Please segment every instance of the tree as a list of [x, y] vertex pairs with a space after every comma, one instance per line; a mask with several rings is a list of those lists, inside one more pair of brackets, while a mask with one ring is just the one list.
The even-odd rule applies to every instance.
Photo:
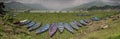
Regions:
[[0, 16], [2, 19], [3, 24], [7, 22], [12, 22], [13, 21], [13, 17], [12, 13], [9, 12], [8, 14], [8, 11], [5, 11], [5, 7], [4, 2], [0, 2]]
[[0, 18], [1, 16], [2, 20], [5, 15], [6, 14], [4, 10], [5, 7], [4, 2], [0, 2]]

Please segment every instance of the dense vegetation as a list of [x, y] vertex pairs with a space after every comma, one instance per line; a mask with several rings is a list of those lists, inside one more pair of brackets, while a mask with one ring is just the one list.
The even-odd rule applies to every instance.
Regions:
[[2, 2], [0, 2], [0, 17], [2, 17], [3, 18], [5, 14], [4, 7], [5, 9], [4, 3]]
[[92, 6], [91, 8], [88, 8], [88, 10], [100, 10], [111, 9], [120, 9], [120, 5], [113, 6], [107, 5], [105, 6], [101, 6], [103, 7], [98, 6], [100, 7], [96, 6]]

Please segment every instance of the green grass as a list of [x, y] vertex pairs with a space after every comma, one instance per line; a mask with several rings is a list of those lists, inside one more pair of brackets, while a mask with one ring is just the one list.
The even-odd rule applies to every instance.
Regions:
[[[110, 12], [106, 11], [90, 11], [86, 12], [82, 11], [84, 12], [74, 13], [23, 13], [19, 14], [14, 18], [17, 20], [22, 20], [27, 19], [35, 21], [36, 23], [41, 22], [42, 22], [42, 26], [43, 26], [47, 23], [51, 23], [50, 24], [54, 22], [67, 22], [68, 23], [74, 20], [75, 18], [78, 22], [80, 19], [88, 19], [92, 17], [93, 16], [101, 17], [102, 18], [107, 16], [108, 15], [112, 15], [118, 12], [116, 11], [108, 11]], [[53, 37], [51, 37], [49, 36], [48, 31], [44, 32], [44, 33], [36, 35], [35, 32], [36, 31], [30, 32], [29, 33], [28, 31], [25, 27], [24, 25], [21, 29], [25, 31], [26, 31], [31, 35], [21, 34], [23, 33], [19, 34], [11, 35], [10, 36], [8, 35], [7, 37], [6, 33], [3, 34], [5, 34], [2, 38], [1, 36], [1, 39], [73, 39], [77, 37], [80, 37], [78, 36], [81, 30], [83, 31], [87, 29], [86, 27], [80, 27], [78, 31], [74, 30], [75, 31], [74, 34], [72, 34], [68, 31], [65, 29], [63, 33], [60, 33], [58, 30]], [[82, 13], [87, 14], [91, 14], [91, 16], [76, 16], [76, 14], [84, 14]], [[93, 34], [97, 34], [95, 36], [98, 34], [97, 32]], [[92, 37], [93, 39], [94, 37], [94, 36]], [[99, 37], [95, 37], [96, 38], [100, 37], [98, 36]], [[103, 34], [105, 33], [100, 33]], [[108, 31], [107, 29], [106, 31]]]
[[119, 29], [120, 25], [119, 27], [120, 23], [120, 20], [116, 20], [118, 21], [110, 21], [109, 23], [110, 27], [106, 29], [95, 32], [93, 32], [89, 34], [85, 35], [87, 36], [82, 37], [82, 39], [88, 39], [92, 38], [93, 39], [93, 38], [100, 39], [120, 39], [120, 27]]

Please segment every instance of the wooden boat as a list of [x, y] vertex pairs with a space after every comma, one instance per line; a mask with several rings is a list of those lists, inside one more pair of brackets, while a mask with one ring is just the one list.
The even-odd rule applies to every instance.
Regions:
[[92, 21], [88, 19], [84, 19], [85, 22], [88, 23]]
[[78, 30], [79, 29], [77, 25], [73, 22], [70, 22], [70, 24], [73, 28]]
[[49, 29], [49, 35], [52, 37], [55, 33], [57, 30], [57, 23], [52, 23], [52, 24]]
[[49, 29], [50, 24], [46, 24], [46, 25], [40, 28], [36, 31], [36, 34], [41, 33]]
[[40, 27], [41, 23], [42, 22], [38, 23], [28, 29], [30, 31], [31, 31], [39, 27]]
[[35, 22], [33, 21], [29, 23], [28, 22], [27, 28], [29, 28], [33, 26], [34, 24], [35, 26]]
[[84, 19], [85, 22], [89, 24], [87, 25], [92, 25], [93, 24], [92, 20], [88, 19]]
[[58, 24], [58, 28], [60, 32], [63, 32], [64, 28], [64, 26], [62, 22], [59, 22]]
[[72, 33], [74, 32], [72, 27], [67, 23], [64, 23], [65, 28]]
[[26, 19], [24, 20], [19, 21], [22, 23], [28, 21], [28, 19]]
[[75, 20], [73, 22], [78, 26], [82, 27], [83, 25]]
[[91, 20], [95, 21], [99, 21], [102, 20], [98, 17], [92, 17]]
[[27, 20], [24, 20], [20, 21], [20, 25], [19, 23], [20, 26], [25, 25], [31, 22], [32, 21], [25, 19]]
[[87, 24], [84, 20], [80, 20], [80, 23], [84, 25], [88, 25]]
[[92, 25], [94, 23], [92, 21], [88, 23], [88, 25]]

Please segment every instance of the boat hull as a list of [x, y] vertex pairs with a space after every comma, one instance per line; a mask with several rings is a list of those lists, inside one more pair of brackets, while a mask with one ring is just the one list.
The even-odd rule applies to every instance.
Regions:
[[84, 26], [80, 23], [76, 21], [73, 21], [77, 26], [81, 27]]
[[31, 21], [33, 22], [30, 22], [27, 26], [27, 28], [29, 28], [33, 26], [34, 24], [35, 26], [35, 22]]
[[41, 33], [49, 29], [50, 25], [51, 24], [47, 24], [41, 28], [39, 28], [36, 32], [36, 34]]
[[64, 23], [65, 28], [72, 33], [74, 32], [72, 27], [67, 23]]
[[73, 28], [78, 30], [79, 29], [77, 25], [73, 22], [70, 22], [70, 24]]
[[28, 29], [30, 31], [31, 31], [39, 27], [40, 27], [41, 23], [38, 23]]
[[52, 37], [55, 33], [57, 30], [57, 23], [54, 23], [50, 26], [49, 31], [49, 35]]
[[59, 22], [58, 24], [58, 28], [60, 32], [63, 32], [64, 28], [64, 26], [62, 22]]
[[88, 25], [87, 24], [84, 20], [80, 20], [80, 23], [84, 25]]

